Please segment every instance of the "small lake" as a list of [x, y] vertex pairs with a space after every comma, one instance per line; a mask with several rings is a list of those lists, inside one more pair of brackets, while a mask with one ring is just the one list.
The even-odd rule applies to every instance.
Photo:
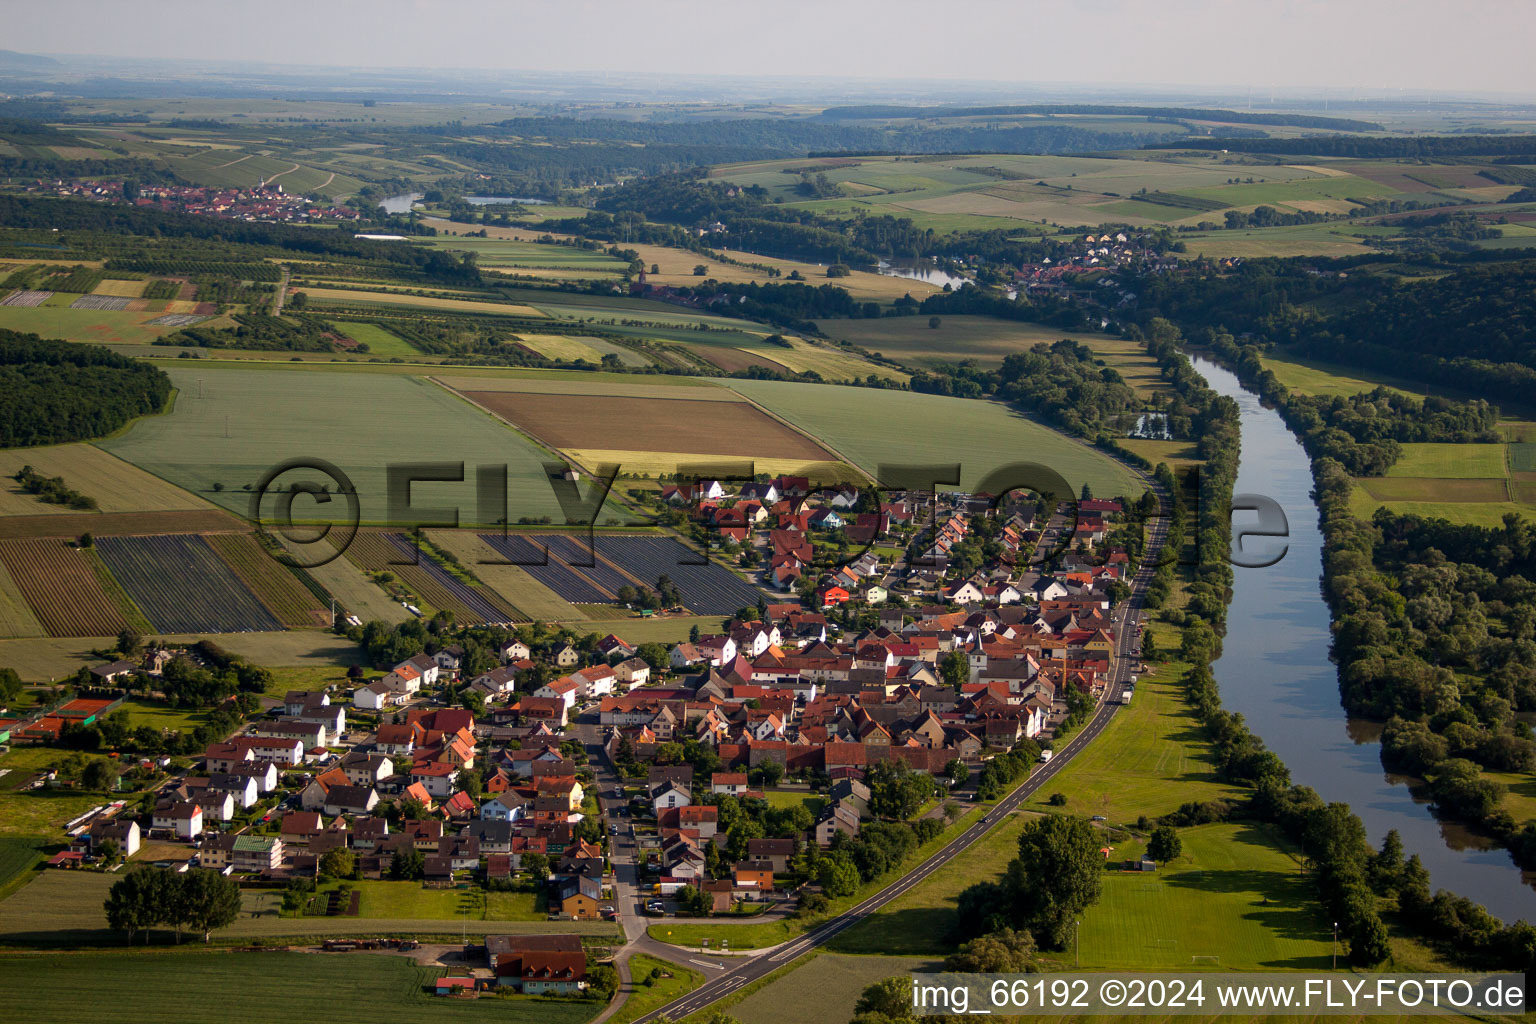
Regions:
[[[484, 206], [508, 204], [539, 205], [548, 205], [550, 200], [526, 197], [496, 196], [465, 196], [463, 201], [473, 206]], [[409, 213], [414, 206], [422, 200], [424, 193], [412, 192], [387, 198], [381, 201], [380, 205], [386, 213], [392, 215]]]
[[874, 270], [881, 275], [897, 277], [920, 281], [942, 287], [946, 284], [957, 290], [969, 280], [967, 278], [950, 273], [937, 265], [934, 261], [925, 259], [897, 259], [893, 260], [882, 260]]
[[1249, 725], [1288, 765], [1294, 782], [1314, 788], [1325, 801], [1347, 803], [1363, 820], [1371, 843], [1377, 846], [1390, 828], [1399, 831], [1408, 855], [1419, 854], [1435, 886], [1475, 900], [1504, 921], [1536, 920], [1536, 876], [1522, 874], [1506, 850], [1456, 824], [1435, 819], [1416, 781], [1388, 773], [1380, 762], [1380, 724], [1349, 719], [1341, 705], [1336, 667], [1330, 659], [1330, 614], [1321, 592], [1322, 542], [1309, 459], [1291, 430], [1229, 371], [1204, 359], [1191, 359], [1213, 390], [1236, 401], [1241, 411], [1241, 458], [1235, 492], [1269, 496], [1283, 508], [1289, 525], [1288, 551], [1278, 563], [1266, 568], [1234, 568], [1234, 589], [1222, 655], [1213, 666], [1225, 708], [1242, 714]]

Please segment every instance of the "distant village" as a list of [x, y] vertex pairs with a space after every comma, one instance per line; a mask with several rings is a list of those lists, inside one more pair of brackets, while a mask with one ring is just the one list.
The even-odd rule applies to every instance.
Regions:
[[25, 187], [25, 192], [126, 203], [140, 207], [236, 220], [299, 223], [328, 221], [351, 222], [361, 220], [360, 212], [349, 207], [316, 202], [302, 196], [287, 193], [282, 185], [264, 181], [253, 187], [208, 187], [148, 184], [131, 185], [127, 196], [122, 181], [60, 180], [48, 182], [39, 181]]

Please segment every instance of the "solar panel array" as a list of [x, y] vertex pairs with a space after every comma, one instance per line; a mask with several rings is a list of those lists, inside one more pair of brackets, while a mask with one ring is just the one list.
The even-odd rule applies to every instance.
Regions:
[[622, 586], [657, 588], [659, 577], [668, 575], [681, 593], [684, 606], [698, 614], [727, 614], [756, 604], [763, 592], [719, 564], [703, 562], [702, 556], [671, 537], [623, 535], [600, 535], [595, 538], [596, 559], [583, 538], [561, 535], [519, 536], [481, 535], [481, 539], [565, 600], [575, 603], [611, 603]]

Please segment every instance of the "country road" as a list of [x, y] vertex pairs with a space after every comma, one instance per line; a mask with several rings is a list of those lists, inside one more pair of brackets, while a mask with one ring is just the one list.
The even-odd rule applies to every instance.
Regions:
[[1157, 559], [1167, 538], [1167, 521], [1160, 517], [1150, 523], [1144, 557], [1132, 584], [1131, 595], [1117, 610], [1115, 618], [1118, 657], [1103, 699], [1090, 720], [1064, 745], [1055, 749], [1052, 757], [981, 819], [935, 854], [857, 906], [781, 946], [765, 950], [734, 967], [723, 964], [724, 969], [690, 993], [638, 1019], [635, 1024], [645, 1024], [663, 1016], [675, 1021], [700, 1011], [737, 990], [798, 959], [879, 910], [940, 869], [980, 839], [1053, 778], [1099, 735], [1121, 707], [1120, 695], [1131, 672], [1130, 650], [1135, 649], [1135, 624], [1139, 621], [1145, 596]]

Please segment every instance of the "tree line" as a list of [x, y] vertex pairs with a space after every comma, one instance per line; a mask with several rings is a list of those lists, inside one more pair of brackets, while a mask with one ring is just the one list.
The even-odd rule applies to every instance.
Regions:
[[64, 443], [104, 436], [122, 428], [138, 416], [160, 411], [169, 399], [172, 384], [165, 372], [144, 362], [92, 345], [73, 344], [0, 329], [0, 392], [7, 397], [0, 404], [0, 448]]
[[202, 934], [204, 943], [209, 942], [213, 930], [227, 926], [237, 919], [242, 906], [238, 882], [213, 869], [191, 869], [182, 874], [166, 868], [136, 868], [114, 882], [103, 905], [110, 928], [123, 930], [129, 943], [141, 931], [148, 945], [151, 928], [173, 928], [178, 944], [186, 929]]

